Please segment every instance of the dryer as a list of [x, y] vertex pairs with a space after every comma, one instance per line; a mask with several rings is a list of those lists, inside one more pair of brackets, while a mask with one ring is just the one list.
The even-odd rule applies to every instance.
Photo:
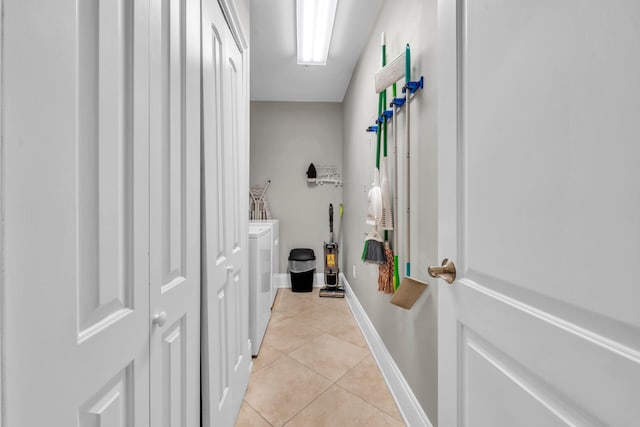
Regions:
[[272, 260], [271, 248], [272, 246], [271, 227], [265, 224], [250, 223], [249, 228], [249, 333], [252, 345], [252, 354], [257, 355], [265, 333], [270, 318], [271, 310], [271, 286], [272, 274], [271, 270]]

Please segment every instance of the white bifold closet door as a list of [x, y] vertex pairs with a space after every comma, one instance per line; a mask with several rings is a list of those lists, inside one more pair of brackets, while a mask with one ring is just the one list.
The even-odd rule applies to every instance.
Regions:
[[203, 279], [203, 337], [202, 346], [204, 427], [233, 426], [248, 384], [251, 355], [248, 334], [248, 277], [246, 256], [248, 218], [245, 207], [247, 186], [243, 177], [246, 173], [245, 100], [243, 72], [243, 58], [216, 0], [205, 0], [202, 7], [203, 142], [204, 146], [203, 179], [204, 210]]
[[6, 422], [8, 426], [149, 426], [149, 420], [149, 124], [148, 1], [128, 0], [94, 0], [45, 2], [36, 0], [8, 0], [4, 2], [4, 99], [3, 174], [5, 221], [5, 306]]
[[200, 421], [200, 158], [200, 0], [151, 0], [150, 50], [150, 297], [150, 315], [152, 319], [150, 335], [150, 400], [151, 426], [183, 427], [199, 425]]
[[199, 424], [200, 187], [199, 2], [195, 0], [94, 0], [45, 2], [33, 0], [5, 0], [3, 22], [3, 164], [5, 331], [3, 347], [5, 368], [4, 420], [8, 426], [80, 426], [97, 427], [191, 426]]

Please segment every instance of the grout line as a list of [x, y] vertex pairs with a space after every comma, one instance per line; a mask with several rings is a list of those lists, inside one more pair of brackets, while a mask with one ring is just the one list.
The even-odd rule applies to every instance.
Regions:
[[[287, 356], [287, 354], [276, 349], [273, 349], [282, 355], [269, 362], [261, 367], [256, 369], [254, 368], [251, 373], [252, 375], [254, 372], [258, 372], [261, 371], [266, 368], [272, 365], [276, 362], [281, 359], [285, 356]], [[254, 366], [255, 368], [255, 364], [254, 362]]]
[[[271, 366], [285, 357], [287, 357], [304, 367], [315, 373], [329, 382], [327, 388], [310, 401], [302, 408], [288, 419], [284, 421], [283, 426], [285, 426], [323, 395], [328, 392], [333, 384], [375, 409], [383, 413], [396, 421], [403, 423], [403, 420], [398, 419], [381, 408], [363, 398], [338, 384], [341, 380], [357, 367], [364, 363], [368, 356], [374, 357], [369, 346], [363, 347], [334, 335], [332, 332], [326, 331], [315, 326], [315, 322], [310, 323], [305, 322], [307, 326], [317, 330], [319, 333], [312, 338], [287, 352], [274, 348], [281, 356], [254, 372], [259, 372]], [[361, 349], [366, 350], [366, 354], [340, 377], [334, 380], [317, 371], [311, 367], [291, 356], [291, 354], [307, 344], [322, 336], [326, 335]], [[353, 326], [358, 328], [358, 324], [354, 314], [345, 297], [344, 302], [349, 310], [345, 313], [340, 312], [337, 307], [333, 307], [329, 304], [322, 303], [317, 300], [312, 300], [312, 309], [316, 307], [328, 308], [339, 314], [347, 314], [353, 322]], [[305, 314], [303, 310], [292, 315], [290, 312], [277, 310], [278, 314], [284, 316], [283, 320], [287, 319], [298, 320], [304, 320], [304, 318], [297, 319], [297, 316], [302, 316]], [[282, 303], [282, 296], [279, 289], [272, 311]], [[255, 411], [271, 426], [274, 426], [265, 417], [245, 400], [246, 403]], [[271, 325], [271, 321], [267, 328], [264, 339], [266, 339]], [[301, 297], [301, 301], [308, 301], [305, 297]], [[388, 386], [385, 382], [386, 389], [390, 393]], [[314, 292], [309, 295], [317, 296]]]
[[260, 412], [255, 408], [247, 401], [244, 398], [243, 401], [245, 403], [257, 413], [268, 425], [273, 427], [273, 424], [266, 419], [261, 412]]
[[360, 396], [338, 384], [335, 385], [339, 387], [343, 390], [357, 398], [362, 401], [368, 405], [381, 412], [388, 416], [394, 420], [398, 421], [404, 424], [404, 420], [399, 420], [395, 417], [388, 413], [384, 410], [376, 405], [366, 400]]
[[291, 421], [308, 407], [312, 404], [323, 395], [328, 392], [332, 385], [338, 385], [334, 383], [332, 384], [331, 384], [317, 396], [301, 409], [287, 420], [284, 422], [283, 427], [285, 426]]

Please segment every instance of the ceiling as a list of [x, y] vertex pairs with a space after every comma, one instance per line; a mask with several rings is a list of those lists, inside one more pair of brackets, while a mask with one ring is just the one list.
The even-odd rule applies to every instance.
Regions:
[[378, 14], [382, 0], [338, 0], [336, 18], [326, 66], [305, 66], [297, 65], [296, 49], [296, 0], [251, 0], [250, 6], [251, 22], [251, 100], [262, 101], [342, 102], [354, 68]]

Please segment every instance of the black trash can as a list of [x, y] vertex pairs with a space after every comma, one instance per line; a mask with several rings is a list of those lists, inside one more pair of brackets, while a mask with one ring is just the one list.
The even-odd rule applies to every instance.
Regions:
[[313, 249], [303, 248], [291, 249], [288, 261], [292, 288], [292, 292], [311, 292], [313, 287], [313, 282], [315, 273], [316, 261], [315, 255]]

